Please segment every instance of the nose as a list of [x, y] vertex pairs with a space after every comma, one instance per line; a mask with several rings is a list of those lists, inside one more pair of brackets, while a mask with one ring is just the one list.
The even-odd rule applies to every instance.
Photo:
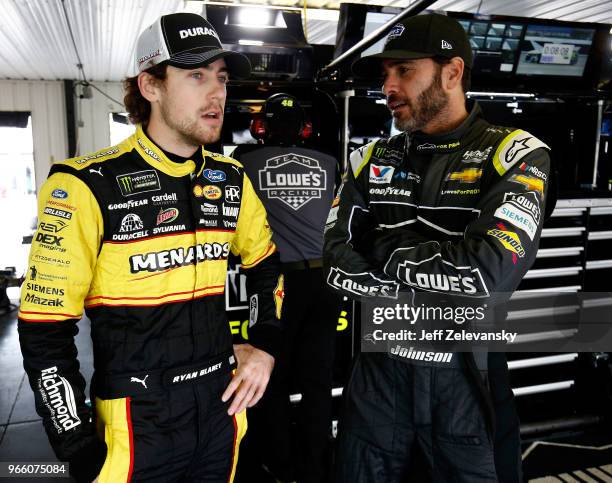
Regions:
[[215, 85], [210, 96], [212, 99], [217, 100], [223, 103], [225, 101], [227, 92], [226, 89], [226, 83], [218, 79], [215, 80]]
[[386, 72], [385, 78], [383, 82], [382, 91], [384, 95], [388, 97], [390, 95], [398, 92], [398, 81], [397, 83], [398, 78], [391, 72]]

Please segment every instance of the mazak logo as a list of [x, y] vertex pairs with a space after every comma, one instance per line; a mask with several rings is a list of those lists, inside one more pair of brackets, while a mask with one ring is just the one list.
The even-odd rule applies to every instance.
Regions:
[[175, 208], [169, 208], [167, 209], [160, 209], [160, 210], [156, 218], [156, 226], [164, 223], [170, 223], [175, 220], [176, 220], [179, 214], [179, 210]]
[[524, 161], [519, 166], [520, 170], [531, 174], [546, 181], [547, 181], [547, 174], [543, 172], [536, 167], [527, 165]]
[[56, 366], [41, 370], [41, 375], [38, 381], [38, 389], [43, 402], [50, 414], [52, 423], [58, 433], [72, 429], [81, 424], [81, 420], [78, 416], [76, 403], [73, 389], [67, 380], [59, 374]]
[[211, 182], [221, 182], [226, 181], [227, 178], [225, 172], [224, 172], [220, 170], [204, 169], [203, 173], [202, 174], [203, 178]]
[[290, 153], [290, 154], [278, 156], [268, 159], [264, 168], [259, 171], [259, 180], [260, 190], [264, 192], [269, 199], [277, 199], [297, 211], [313, 199], [320, 199], [327, 186], [326, 172], [321, 168], [318, 160], [306, 156]]
[[108, 204], [108, 210], [112, 211], [122, 209], [131, 209], [135, 207], [147, 205], [149, 200], [143, 199], [141, 200], [129, 200], [123, 203]]
[[458, 181], [462, 183], [474, 183], [481, 179], [482, 173], [482, 169], [474, 168], [467, 168], [457, 172], [452, 172], [447, 175], [446, 181]]
[[513, 253], [513, 263], [516, 264], [516, 256], [523, 258], [525, 254], [525, 251], [520, 241], [519, 237], [515, 232], [511, 232], [500, 222], [495, 229], [491, 229], [487, 231], [487, 234], [497, 239], [505, 249]]
[[140, 146], [147, 155], [153, 159], [158, 162], [161, 162], [161, 158], [152, 150], [147, 146], [141, 138], [138, 138], [137, 141]]
[[207, 27], [195, 27], [191, 28], [179, 30], [179, 35], [182, 40], [189, 37], [194, 37], [202, 35], [212, 36], [219, 40], [219, 38], [217, 34], [214, 30]]
[[446, 50], [452, 50], [453, 48], [452, 44], [445, 40], [441, 40], [441, 49]]
[[65, 191], [61, 189], [54, 189], [51, 195], [53, 198], [60, 199], [64, 199], [68, 198], [68, 193]]
[[157, 272], [189, 265], [193, 265], [210, 260], [216, 260], [227, 259], [229, 252], [229, 243], [206, 243], [184, 248], [183, 247], [144, 254], [137, 254], [129, 257], [131, 273], [136, 274], [142, 272]]
[[[438, 292], [475, 297], [488, 297], [489, 293], [479, 270], [468, 266], [458, 267], [445, 260], [437, 260], [442, 256], [438, 256], [418, 262], [407, 261], [400, 264], [397, 269], [398, 278], [408, 285], [427, 291]], [[435, 273], [440, 271], [439, 263], [446, 265], [444, 269], [445, 273]]]
[[391, 182], [394, 172], [395, 168], [388, 166], [379, 166], [372, 164], [370, 166], [369, 181], [370, 183], [379, 184], [388, 184]]
[[239, 207], [237, 207], [227, 206], [223, 205], [223, 215], [227, 217], [238, 218], [239, 212]]
[[352, 293], [361, 296], [379, 297], [397, 299], [400, 285], [396, 282], [377, 279], [375, 276], [368, 272], [366, 273], [350, 274], [334, 267], [331, 269], [327, 279], [327, 283], [334, 288]]
[[60, 298], [56, 298], [52, 299], [42, 297], [29, 293], [27, 293], [24, 299], [26, 302], [42, 306], [59, 307], [64, 308], [64, 300]]
[[121, 222], [120, 231], [124, 233], [126, 232], [130, 232], [143, 229], [144, 225], [140, 217], [135, 214], [131, 213], [123, 217]]
[[123, 196], [131, 196], [135, 194], [144, 192], [157, 191], [161, 189], [160, 181], [157, 172], [153, 170], [146, 170], [144, 171], [140, 171], [117, 176], [116, 179]]

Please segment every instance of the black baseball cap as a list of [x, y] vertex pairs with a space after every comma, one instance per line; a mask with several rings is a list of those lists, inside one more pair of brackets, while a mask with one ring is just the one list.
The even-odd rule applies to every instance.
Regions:
[[166, 63], [173, 66], [187, 69], [205, 66], [221, 58], [225, 59], [230, 75], [244, 79], [250, 75], [251, 66], [247, 57], [237, 52], [224, 49], [221, 44], [218, 34], [209, 22], [200, 15], [193, 13], [175, 13], [162, 16], [144, 31], [139, 36], [136, 49], [136, 69], [139, 73], [155, 65]]
[[365, 77], [380, 77], [382, 59], [417, 59], [438, 56], [449, 58], [458, 57], [463, 58], [466, 68], [472, 68], [473, 54], [466, 32], [458, 21], [448, 16], [437, 14], [425, 14], [410, 17], [395, 25], [389, 31], [383, 51], [380, 53], [363, 57], [354, 61], [351, 67], [353, 73], [358, 76]]

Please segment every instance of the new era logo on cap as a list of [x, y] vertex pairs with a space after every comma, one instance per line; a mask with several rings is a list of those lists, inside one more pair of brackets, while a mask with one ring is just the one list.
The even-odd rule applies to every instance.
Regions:
[[445, 40], [441, 40], [441, 48], [444, 49], [449, 49], [449, 50], [453, 48], [451, 44]]

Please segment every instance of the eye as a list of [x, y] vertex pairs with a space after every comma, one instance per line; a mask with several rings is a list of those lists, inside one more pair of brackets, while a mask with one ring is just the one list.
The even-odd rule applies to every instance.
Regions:
[[222, 74], [218, 75], [218, 80], [220, 83], [227, 84], [229, 80], [229, 76], [226, 74]]
[[202, 77], [202, 73], [198, 71], [195, 71], [190, 74], [190, 77], [197, 80], [201, 80], [203, 76]]

